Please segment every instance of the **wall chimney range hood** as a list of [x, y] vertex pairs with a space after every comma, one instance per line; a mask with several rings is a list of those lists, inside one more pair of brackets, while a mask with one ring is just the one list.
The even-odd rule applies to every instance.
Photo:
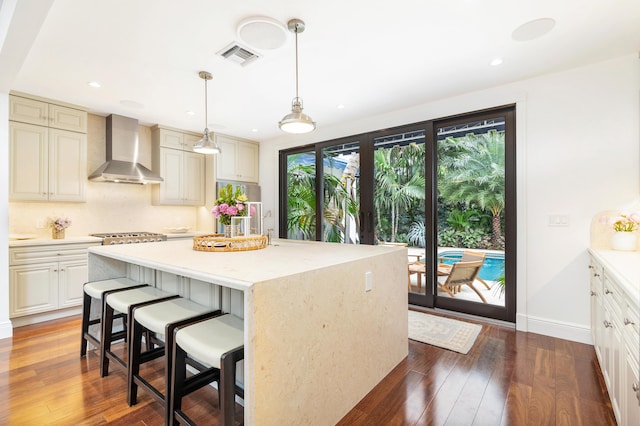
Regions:
[[161, 183], [164, 179], [142, 165], [138, 161], [139, 140], [138, 131], [138, 120], [122, 116], [111, 114], [106, 119], [106, 161], [87, 178], [92, 181], [136, 184]]

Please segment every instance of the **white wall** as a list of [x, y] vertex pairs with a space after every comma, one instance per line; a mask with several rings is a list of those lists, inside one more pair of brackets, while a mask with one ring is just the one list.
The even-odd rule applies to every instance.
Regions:
[[8, 231], [8, 224], [9, 218], [7, 201], [8, 197], [8, 180], [9, 176], [8, 143], [9, 130], [8, 129], [8, 94], [0, 92], [0, 200], [0, 265], [4, 265], [0, 278], [0, 315], [0, 338], [9, 337], [12, 335], [12, 327], [9, 317], [9, 290], [8, 279], [9, 281], [8, 266], [9, 261], [8, 252]]
[[[264, 226], [277, 228], [278, 166], [278, 150], [353, 134], [512, 103], [517, 105], [518, 240], [517, 329], [589, 343], [591, 339], [589, 329], [588, 254], [590, 221], [596, 212], [625, 207], [640, 199], [640, 101], [640, 62], [635, 54], [620, 58], [455, 97], [338, 126], [324, 127], [319, 121], [319, 128], [311, 134], [295, 136], [287, 135], [261, 144], [260, 179], [264, 209], [273, 211], [272, 221]], [[569, 216], [569, 227], [548, 227], [549, 214], [565, 214]]]

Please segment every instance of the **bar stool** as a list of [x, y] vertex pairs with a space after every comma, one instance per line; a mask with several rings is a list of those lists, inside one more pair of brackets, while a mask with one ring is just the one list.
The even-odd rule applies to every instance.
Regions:
[[[181, 409], [182, 398], [188, 394], [214, 381], [218, 382], [218, 389], [221, 425], [233, 425], [235, 410], [235, 393], [244, 398], [243, 389], [236, 386], [236, 363], [244, 358], [244, 329], [243, 320], [233, 314], [225, 314], [180, 327], [175, 329], [175, 337], [172, 350], [173, 354], [171, 388], [168, 392], [170, 404], [168, 413], [170, 426], [174, 424], [176, 420], [188, 424], [195, 424]], [[187, 356], [209, 367], [187, 378], [186, 373]]]
[[[126, 370], [129, 364], [128, 355], [129, 351], [127, 351], [124, 360], [111, 351], [111, 345], [115, 339], [113, 331], [113, 320], [117, 316], [116, 312], [123, 313], [126, 315], [126, 330], [131, 330], [132, 314], [133, 309], [140, 306], [144, 306], [180, 297], [179, 295], [174, 294], [149, 286], [111, 293], [106, 296], [103, 307], [102, 336], [102, 342], [100, 346], [100, 371], [101, 377], [108, 376], [109, 362], [111, 360]], [[147, 348], [152, 348], [152, 343], [150, 335], [146, 335]]]
[[[164, 357], [166, 391], [171, 390], [171, 379], [170, 368], [172, 364], [172, 355], [171, 350], [173, 343], [175, 328], [197, 320], [208, 315], [220, 315], [220, 311], [211, 311], [211, 307], [203, 306], [185, 298], [175, 299], [133, 309], [131, 317], [131, 327], [129, 333], [129, 357], [127, 401], [129, 406], [136, 405], [138, 385], [146, 390], [159, 402], [165, 407], [165, 412], [168, 412], [167, 397], [161, 392], [140, 376], [140, 365], [163, 356]], [[142, 335], [145, 330], [156, 334], [160, 339], [164, 339], [164, 346], [142, 352]]]
[[[86, 355], [88, 343], [90, 343], [98, 349], [101, 345], [99, 337], [91, 334], [89, 330], [90, 326], [102, 323], [104, 312], [104, 299], [110, 292], [120, 291], [147, 286], [147, 284], [136, 282], [127, 278], [122, 277], [85, 283], [83, 287], [82, 328], [81, 333], [81, 351], [80, 356], [83, 357]], [[91, 304], [93, 299], [100, 299], [100, 308], [101, 310], [99, 318], [90, 319]], [[126, 329], [119, 333], [115, 334], [112, 338], [116, 340], [126, 337]], [[123, 318], [123, 326], [124, 324], [124, 314], [119, 314], [114, 318]]]

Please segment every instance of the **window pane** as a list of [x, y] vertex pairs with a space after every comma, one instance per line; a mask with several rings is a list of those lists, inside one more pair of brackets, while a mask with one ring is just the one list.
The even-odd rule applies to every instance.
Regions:
[[315, 180], [316, 167], [315, 160], [315, 151], [287, 155], [287, 238], [301, 240], [315, 240], [316, 224], [316, 203]]
[[323, 156], [323, 203], [322, 241], [354, 244], [359, 243], [360, 180], [359, 176], [360, 166], [359, 141], [324, 148], [322, 152]]
[[[504, 306], [505, 266], [504, 212], [505, 208], [505, 117], [497, 117], [493, 119], [463, 123], [438, 129], [437, 156], [438, 163], [437, 190], [438, 285], [437, 297], [449, 297], [459, 301], [494, 304]], [[469, 251], [483, 256], [480, 270], [476, 276], [460, 284], [449, 285], [451, 265], [469, 260]]]

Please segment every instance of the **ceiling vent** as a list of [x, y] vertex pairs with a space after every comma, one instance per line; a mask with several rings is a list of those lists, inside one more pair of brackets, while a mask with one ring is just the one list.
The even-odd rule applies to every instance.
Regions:
[[247, 47], [241, 45], [237, 42], [234, 41], [218, 52], [217, 54], [231, 61], [241, 65], [241, 66], [245, 66], [257, 60], [261, 56]]

